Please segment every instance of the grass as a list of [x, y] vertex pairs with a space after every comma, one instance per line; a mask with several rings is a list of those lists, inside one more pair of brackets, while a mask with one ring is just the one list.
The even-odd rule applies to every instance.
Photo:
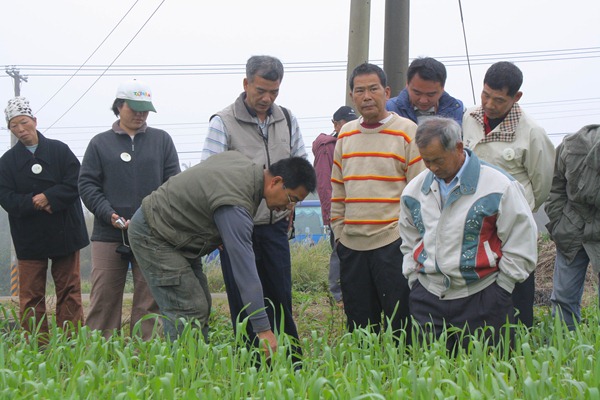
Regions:
[[[35, 340], [30, 341], [22, 331], [9, 328], [7, 321], [16, 316], [9, 308], [0, 309], [0, 399], [195, 399], [199, 398], [240, 399], [387, 399], [394, 398], [427, 399], [564, 399], [600, 399], [600, 332], [597, 300], [583, 310], [583, 322], [574, 333], [566, 330], [560, 322], [552, 318], [547, 307], [537, 307], [535, 327], [529, 330], [517, 325], [513, 350], [490, 345], [482, 337], [474, 336], [468, 346], [451, 357], [446, 350], [444, 336], [417, 346], [406, 343], [405, 335], [396, 340], [388, 330], [377, 335], [367, 330], [345, 331], [343, 314], [330, 300], [325, 288], [329, 247], [323, 243], [312, 248], [293, 248], [294, 269], [301, 265], [301, 273], [295, 272], [293, 299], [304, 355], [301, 369], [295, 368], [286, 350], [288, 338], [280, 337], [280, 350], [267, 362], [261, 352], [247, 350], [233, 334], [225, 300], [215, 301], [211, 317], [210, 344], [204, 343], [198, 329], [188, 326], [181, 338], [170, 343], [158, 337], [148, 342], [119, 335], [106, 340], [97, 332], [81, 327], [77, 335], [66, 333], [51, 323], [50, 343], [41, 349]], [[256, 359], [262, 360], [261, 367], [257, 367]]]

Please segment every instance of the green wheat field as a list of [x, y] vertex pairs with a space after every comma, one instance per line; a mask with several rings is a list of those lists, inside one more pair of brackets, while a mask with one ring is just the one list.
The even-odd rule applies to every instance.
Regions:
[[[75, 335], [51, 323], [50, 342], [40, 347], [34, 337], [27, 338], [23, 331], [14, 328], [15, 312], [14, 305], [0, 305], [0, 399], [501, 399], [600, 399], [600, 332], [597, 300], [583, 309], [583, 322], [575, 332], [568, 332], [551, 314], [548, 307], [537, 307], [535, 327], [529, 330], [517, 325], [514, 346], [494, 346], [477, 336], [472, 337], [469, 346], [451, 355], [446, 351], [445, 334], [437, 340], [429, 339], [417, 346], [407, 342], [405, 334], [396, 339], [388, 330], [377, 335], [367, 330], [345, 331], [343, 312], [330, 301], [327, 291], [328, 244], [322, 242], [310, 248], [295, 246], [293, 250], [294, 305], [304, 354], [301, 363], [292, 364], [288, 337], [279, 336], [280, 350], [267, 360], [262, 352], [246, 350], [241, 337], [235, 337], [230, 324], [226, 301], [215, 301], [212, 312], [209, 345], [204, 342], [199, 330], [190, 324], [178, 340], [169, 342], [159, 336], [146, 343], [125, 332], [108, 340], [84, 326]], [[217, 264], [206, 266], [213, 292], [223, 291]]]

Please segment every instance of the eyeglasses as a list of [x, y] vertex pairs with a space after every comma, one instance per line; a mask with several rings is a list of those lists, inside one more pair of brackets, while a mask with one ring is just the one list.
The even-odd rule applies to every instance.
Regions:
[[285, 191], [286, 195], [288, 199], [289, 204], [295, 205], [296, 204], [300, 202], [301, 201], [297, 200], [293, 201], [286, 189], [287, 189], [285, 185], [286, 184], [282, 184], [282, 187]]

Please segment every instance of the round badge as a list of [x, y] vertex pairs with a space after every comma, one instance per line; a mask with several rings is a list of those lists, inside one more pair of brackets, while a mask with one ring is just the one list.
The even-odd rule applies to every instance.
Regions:
[[125, 162], [130, 162], [131, 160], [131, 155], [129, 153], [125, 152], [123, 152], [122, 154], [121, 152], [120, 158]]
[[511, 148], [505, 148], [502, 154], [502, 156], [506, 161], [510, 161], [514, 159], [515, 155], [515, 151]]
[[32, 172], [37, 175], [38, 173], [39, 175], [42, 171], [42, 167], [41, 165], [36, 163], [31, 168]]

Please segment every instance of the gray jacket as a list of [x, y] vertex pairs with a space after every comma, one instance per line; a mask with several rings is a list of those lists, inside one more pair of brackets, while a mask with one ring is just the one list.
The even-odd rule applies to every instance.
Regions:
[[544, 208], [551, 222], [546, 225], [556, 245], [566, 257], [568, 262], [572, 261], [579, 250], [584, 247], [592, 263], [596, 268], [600, 268], [600, 125], [587, 125], [576, 133], [566, 137], [557, 149], [554, 174], [550, 196]]
[[120, 242], [122, 238], [120, 230], [113, 227], [111, 223], [111, 215], [115, 213], [126, 219], [130, 219], [141, 204], [143, 198], [157, 188], [170, 177], [180, 172], [179, 160], [173, 141], [167, 132], [144, 125], [133, 139], [120, 129], [117, 121], [113, 125], [113, 129], [96, 135], [90, 142], [86, 150], [81, 167], [79, 178], [79, 191], [82, 200], [87, 209], [93, 213], [95, 217], [91, 240], [106, 242]]
[[[271, 113], [268, 124], [268, 140], [263, 137], [253, 115], [249, 111], [244, 102], [244, 93], [242, 93], [235, 102], [216, 114], [220, 117], [227, 130], [229, 139], [228, 149], [238, 151], [250, 158], [254, 162], [265, 167], [277, 161], [291, 156], [291, 134], [284, 114], [280, 107], [274, 104], [271, 108]], [[263, 200], [254, 219], [255, 225], [262, 225], [275, 223], [288, 215], [290, 211], [270, 211]]]

